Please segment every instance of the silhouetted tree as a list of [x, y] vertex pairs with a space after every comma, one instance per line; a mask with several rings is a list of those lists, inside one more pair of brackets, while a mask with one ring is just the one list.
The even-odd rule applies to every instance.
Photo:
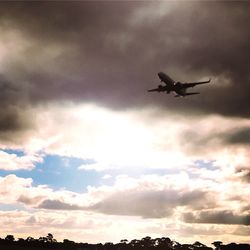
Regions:
[[220, 250], [221, 248], [222, 242], [220, 241], [216, 241], [212, 243], [216, 248], [214, 249], [216, 250]]
[[156, 241], [156, 245], [158, 245], [160, 249], [164, 249], [169, 250], [167, 249], [172, 249], [172, 241], [167, 237], [163, 237], [161, 238], [157, 238]]
[[48, 242], [48, 241], [47, 237], [39, 237], [38, 241], [41, 242], [46, 243], [44, 242]]
[[47, 242], [52, 242], [50, 243], [55, 242], [56, 242], [56, 238], [55, 240], [53, 236], [51, 233], [48, 233], [47, 237], [45, 238], [47, 238]]
[[205, 245], [197, 241], [194, 243], [193, 242], [193, 246], [197, 248], [204, 247]]
[[127, 239], [123, 239], [119, 242], [121, 243], [125, 243], [125, 244], [129, 241]]
[[[149, 236], [145, 237], [140, 240], [134, 239], [129, 242], [125, 239], [121, 240], [119, 243], [115, 244], [108, 242], [104, 244], [98, 244], [78, 243], [64, 238], [63, 242], [57, 242], [50, 232], [46, 237], [39, 237], [37, 240], [30, 236], [26, 240], [19, 238], [16, 242], [13, 235], [7, 235], [4, 240], [0, 238], [0, 249], [17, 250], [47, 250], [51, 249], [58, 250], [213, 250], [213, 249], [197, 241], [192, 244], [181, 244], [175, 241], [171, 241], [169, 238], [165, 237], [153, 239]], [[241, 244], [231, 243], [227, 245], [223, 245], [221, 241], [215, 241], [213, 244], [217, 250], [250, 250], [250, 244]]]
[[129, 244], [130, 246], [135, 248], [138, 247], [139, 247], [140, 243], [140, 241], [136, 239], [132, 239], [134, 240], [131, 240]]
[[68, 250], [69, 249], [75, 249], [76, 243], [73, 241], [66, 239], [63, 240], [64, 249]]
[[154, 240], [151, 239], [151, 237], [147, 236], [143, 238], [142, 238], [140, 242], [141, 246], [146, 249], [149, 249], [154, 246]]
[[13, 235], [7, 235], [5, 238], [6, 241], [13, 242], [15, 239]]
[[36, 240], [32, 237], [30, 236], [29, 235], [26, 239], [27, 242], [32, 242]]
[[66, 239], [64, 239], [63, 242], [65, 244], [74, 244], [76, 242]]
[[106, 242], [104, 245], [104, 249], [106, 250], [110, 250], [115, 249], [115, 245], [111, 242]]
[[223, 250], [250, 250], [250, 245], [248, 244], [241, 244], [232, 243], [225, 245], [222, 244], [218, 247], [221, 247], [218, 249]]

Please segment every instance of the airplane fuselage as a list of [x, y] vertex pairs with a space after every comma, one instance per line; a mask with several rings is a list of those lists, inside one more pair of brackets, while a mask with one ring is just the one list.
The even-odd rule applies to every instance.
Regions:
[[181, 96], [185, 96], [187, 87], [183, 87], [183, 84], [180, 82], [175, 82], [170, 79], [165, 73], [161, 72], [159, 72], [158, 75], [162, 83], [163, 82], [168, 82], [170, 83], [164, 86], [160, 85], [157, 87], [162, 90], [160, 91], [162, 92], [166, 91], [169, 95], [170, 92], [174, 92], [179, 95]]

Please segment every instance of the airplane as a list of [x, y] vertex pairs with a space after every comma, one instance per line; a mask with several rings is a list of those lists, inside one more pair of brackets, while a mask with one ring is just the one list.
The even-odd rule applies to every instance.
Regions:
[[197, 85], [202, 84], [208, 83], [212, 80], [210, 78], [208, 81], [194, 82], [186, 83], [176, 82], [173, 80], [166, 74], [162, 72], [159, 72], [158, 75], [161, 81], [165, 83], [165, 85], [159, 85], [158, 88], [148, 90], [148, 92], [166, 92], [168, 95], [170, 92], [174, 92], [176, 93], [175, 97], [180, 97], [180, 96], [184, 97], [189, 95], [193, 95], [200, 94], [199, 92], [186, 92], [187, 88], [193, 87]]

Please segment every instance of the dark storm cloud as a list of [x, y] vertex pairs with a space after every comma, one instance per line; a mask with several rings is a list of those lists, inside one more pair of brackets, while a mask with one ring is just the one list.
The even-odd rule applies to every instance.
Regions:
[[242, 180], [246, 182], [249, 182], [250, 184], [250, 167], [238, 167], [236, 170], [236, 174], [240, 174]]
[[26, 205], [33, 205], [38, 203], [42, 201], [40, 200], [44, 200], [45, 197], [43, 196], [36, 196], [31, 198], [24, 195], [20, 195], [20, 196], [17, 200], [17, 201], [22, 203]]
[[250, 170], [248, 170], [246, 174], [243, 176], [243, 180], [245, 180], [245, 181], [250, 183]]
[[179, 192], [174, 190], [156, 191], [139, 191], [131, 190], [130, 192], [118, 193], [110, 196], [88, 208], [92, 211], [100, 212], [106, 214], [124, 215], [135, 216], [140, 216], [146, 218], [160, 218], [172, 216], [174, 212], [174, 209], [178, 206], [189, 206], [191, 203], [193, 207], [199, 206], [200, 208], [205, 199], [206, 201], [206, 194], [201, 191], [195, 191], [183, 193], [177, 193]]
[[250, 234], [250, 227], [244, 226], [239, 226], [233, 233], [233, 234], [245, 236], [249, 236]]
[[31, 127], [31, 123], [28, 110], [26, 108], [26, 102], [25, 97], [23, 91], [17, 86], [11, 82], [7, 80], [4, 76], [0, 75], [0, 140], [15, 140], [18, 133], [23, 133], [27, 128]]
[[250, 144], [250, 127], [246, 127], [242, 128], [232, 131], [232, 133], [226, 138], [226, 142], [227, 142], [231, 144]]
[[61, 200], [46, 199], [41, 201], [42, 197], [28, 198], [22, 196], [17, 200], [27, 205], [32, 205], [33, 207], [51, 210], [80, 210], [91, 211], [113, 215], [117, 215], [140, 216], [144, 218], [160, 218], [172, 216], [175, 208], [179, 206], [186, 206], [199, 209], [206, 207], [209, 201], [205, 192], [199, 191], [193, 191], [181, 193], [175, 190], [155, 191], [142, 191], [130, 190], [132, 191], [118, 192], [105, 198], [101, 201], [91, 206], [81, 206], [60, 201]]
[[[1, 73], [0, 94], [0, 132], [4, 131], [0, 139], [12, 139], [15, 135], [6, 132], [16, 132], [21, 131], [29, 125], [32, 118], [27, 115], [26, 109], [31, 105], [42, 102], [62, 100], [80, 100], [84, 102], [95, 102], [95, 100], [109, 99], [112, 94], [112, 84], [117, 83], [115, 78], [117, 73], [115, 67], [112, 73], [107, 69], [113, 67], [114, 61], [113, 48], [107, 44], [105, 38], [110, 32], [116, 33], [123, 26], [129, 9], [134, 8], [138, 4], [121, 3], [117, 4], [107, 3], [76, 2], [70, 3], [43, 3], [35, 2], [28, 4], [19, 2], [11, 3], [0, 3], [0, 27], [3, 39], [3, 47], [9, 49], [8, 44], [13, 44], [11, 50], [7, 51], [3, 61], [4, 66]], [[13, 53], [15, 46], [19, 47], [17, 53]], [[7, 79], [15, 79], [15, 83]]]
[[192, 213], [188, 213], [184, 214], [184, 221], [190, 223], [202, 223], [221, 224], [233, 224], [250, 225], [250, 215], [236, 215], [234, 214], [230, 211], [203, 211], [196, 214]]
[[245, 146], [249, 146], [250, 144], [250, 127], [247, 127], [243, 126], [241, 127], [240, 127], [221, 132], [217, 132], [209, 133], [208, 135], [204, 135], [201, 131], [197, 130], [196, 132], [193, 128], [184, 129], [181, 134], [180, 138], [182, 145], [185, 145], [185, 149], [189, 152], [197, 152], [201, 151], [205, 148], [215, 147], [216, 145], [225, 146], [232, 146], [232, 145], [236, 146], [240, 145]]
[[[217, 113], [229, 116], [249, 117], [250, 84], [249, 67], [249, 40], [248, 29], [250, 4], [246, 2], [208, 2], [204, 3], [192, 2], [187, 3], [179, 2], [102, 2], [30, 2], [0, 3], [0, 27], [3, 34], [10, 31], [16, 33], [27, 43], [26, 47], [17, 39], [16, 43], [22, 48], [19, 52], [6, 58], [4, 62], [6, 66], [2, 73], [7, 80], [15, 76], [16, 85], [23, 90], [16, 95], [17, 100], [23, 101], [22, 96], [25, 92], [31, 105], [42, 102], [64, 100], [71, 100], [83, 102], [92, 102], [115, 109], [139, 108], [153, 105], [180, 111], [187, 110], [191, 112], [198, 111], [204, 113]], [[192, 81], [209, 76], [213, 77], [213, 83], [205, 87], [197, 87], [202, 91], [202, 95], [184, 99], [177, 99], [170, 96], [146, 93], [146, 89], [158, 84], [159, 80], [156, 74], [160, 70], [165, 71], [176, 80], [185, 81]], [[12, 97], [4, 90], [4, 101], [0, 100], [0, 105], [8, 109], [12, 102]], [[20, 119], [22, 112], [17, 112], [12, 118], [10, 129], [15, 131], [15, 125]], [[3, 130], [7, 124], [2, 124]], [[9, 89], [9, 85], [4, 87]]]
[[83, 208], [79, 206], [70, 204], [57, 200], [53, 200], [47, 199], [49, 200], [44, 200], [37, 208], [47, 209], [58, 210], [82, 210]]

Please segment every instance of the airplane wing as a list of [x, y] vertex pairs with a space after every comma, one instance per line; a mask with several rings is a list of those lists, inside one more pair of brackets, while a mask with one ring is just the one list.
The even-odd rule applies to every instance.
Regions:
[[193, 87], [197, 85], [202, 84], [208, 83], [212, 80], [210, 79], [207, 81], [196, 82], [188, 83], [183, 83], [182, 85], [187, 88], [189, 87]]

